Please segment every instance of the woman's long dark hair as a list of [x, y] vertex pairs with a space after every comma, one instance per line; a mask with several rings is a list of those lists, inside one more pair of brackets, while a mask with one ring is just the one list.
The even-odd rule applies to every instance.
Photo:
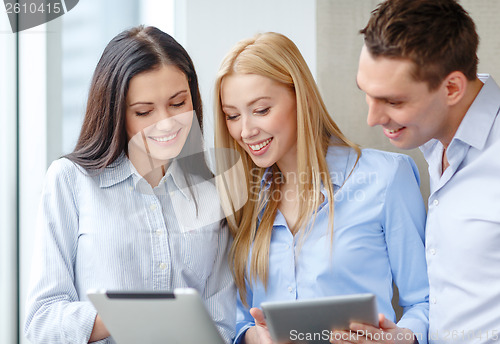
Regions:
[[[88, 170], [100, 170], [109, 166], [123, 153], [128, 153], [128, 140], [125, 127], [126, 101], [130, 80], [137, 74], [158, 68], [163, 64], [176, 66], [186, 75], [191, 93], [193, 107], [201, 131], [203, 118], [201, 97], [199, 92], [197, 76], [191, 59], [185, 49], [171, 36], [154, 27], [139, 26], [122, 32], [112, 39], [106, 47], [96, 67], [90, 88], [85, 116], [80, 135], [74, 151], [65, 157]], [[210, 173], [203, 158], [202, 138], [192, 130], [183, 149], [190, 149], [193, 153], [181, 152], [181, 165], [189, 171], [209, 177]]]

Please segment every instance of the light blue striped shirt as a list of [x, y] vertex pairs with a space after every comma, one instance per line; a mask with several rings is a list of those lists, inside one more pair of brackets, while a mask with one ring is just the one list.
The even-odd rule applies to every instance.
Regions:
[[[247, 301], [250, 307], [258, 307], [265, 301], [296, 300], [359, 293], [372, 293], [376, 295], [378, 311], [394, 322], [396, 318], [392, 305], [393, 281], [399, 288], [399, 304], [405, 311], [398, 325], [413, 331], [421, 344], [427, 343], [428, 321], [428, 286], [424, 245], [425, 208], [419, 188], [419, 177], [417, 167], [411, 158], [405, 155], [365, 149], [351, 175], [346, 179], [355, 164], [357, 155], [352, 148], [330, 146], [326, 158], [334, 189], [334, 239], [332, 248], [328, 224], [329, 210], [325, 190], [322, 190], [325, 200], [318, 210], [314, 226], [302, 240], [300, 234], [293, 236], [282, 214], [278, 211], [273, 225], [269, 261], [269, 278], [267, 290], [260, 280], [247, 284]], [[243, 306], [238, 297], [237, 326], [237, 343], [254, 322], [248, 308]]]
[[[235, 291], [232, 276], [227, 263], [227, 253], [231, 242], [227, 226], [221, 226], [222, 215], [214, 185], [194, 176], [196, 187], [190, 187], [179, 165], [174, 160], [158, 186], [153, 189], [136, 171], [129, 159], [122, 155], [112, 166], [99, 173], [90, 174], [65, 158], [53, 162], [47, 172], [37, 223], [35, 246], [25, 328], [26, 335], [34, 343], [88, 343], [97, 312], [86, 296], [87, 289], [138, 290], [169, 290], [180, 287], [190, 287], [198, 290], [225, 340], [229, 341], [234, 337]], [[111, 337], [98, 343], [114, 343]]]

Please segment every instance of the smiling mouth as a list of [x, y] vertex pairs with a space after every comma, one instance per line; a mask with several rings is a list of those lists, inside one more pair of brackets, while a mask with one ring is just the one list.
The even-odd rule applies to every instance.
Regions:
[[393, 134], [398, 132], [405, 128], [406, 127], [400, 127], [402, 128], [392, 130], [390, 129], [383, 129], [390, 134]]
[[166, 136], [149, 136], [150, 139], [154, 141], [164, 143], [172, 140], [175, 139], [180, 131], [180, 128], [178, 131], [170, 135]]
[[264, 141], [259, 144], [254, 145], [248, 144], [248, 145], [252, 151], [256, 152], [260, 151], [264, 148], [267, 147], [272, 140], [272, 138], [270, 138]]

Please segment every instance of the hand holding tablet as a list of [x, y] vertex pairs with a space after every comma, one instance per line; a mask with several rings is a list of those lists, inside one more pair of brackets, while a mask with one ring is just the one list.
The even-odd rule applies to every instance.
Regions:
[[89, 290], [87, 294], [117, 344], [135, 344], [139, 343], [148, 344], [164, 343], [175, 344], [225, 344], [196, 289], [186, 288], [178, 288], [171, 292], [156, 292], [152, 291], [138, 292], [118, 292], [102, 290]]
[[263, 302], [261, 306], [264, 313], [269, 331], [274, 341], [278, 343], [329, 343], [332, 338], [333, 330], [349, 330], [349, 324], [353, 322], [370, 325], [378, 328], [379, 322], [377, 313], [375, 296], [371, 294], [356, 294], [351, 295], [328, 297], [309, 300], [271, 302]]
[[387, 343], [410, 344], [420, 344], [412, 331], [406, 328], [400, 328], [395, 323], [388, 319], [383, 314], [379, 314], [379, 322], [378, 326], [374, 326], [355, 322], [351, 323], [350, 330], [343, 330], [341, 331], [337, 330], [333, 332], [331, 343], [335, 344], [338, 343], [344, 343], [346, 340], [365, 343]]

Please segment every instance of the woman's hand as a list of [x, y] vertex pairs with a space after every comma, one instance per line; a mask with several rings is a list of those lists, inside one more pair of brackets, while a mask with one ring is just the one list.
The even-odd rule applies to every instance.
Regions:
[[263, 312], [257, 308], [251, 308], [250, 313], [255, 321], [255, 325], [248, 329], [245, 335], [245, 344], [272, 344], [273, 342], [267, 327]]
[[99, 315], [97, 315], [94, 324], [93, 329], [91, 335], [89, 339], [89, 343], [95, 342], [101, 340], [110, 336], [110, 334], [108, 331]]
[[413, 332], [411, 330], [403, 328], [399, 328], [395, 323], [385, 318], [384, 314], [379, 314], [379, 328], [369, 325], [354, 322], [350, 324], [350, 331], [334, 331], [331, 336], [330, 342], [336, 344], [362, 344], [369, 343], [392, 344], [411, 344], [418, 343], [415, 339]]

